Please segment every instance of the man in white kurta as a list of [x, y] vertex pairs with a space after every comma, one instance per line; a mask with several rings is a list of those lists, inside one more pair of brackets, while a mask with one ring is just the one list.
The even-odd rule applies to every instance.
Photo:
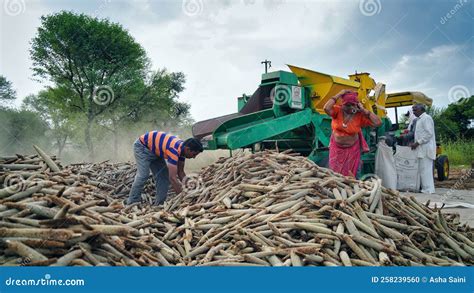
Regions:
[[412, 107], [414, 113], [417, 118], [414, 137], [414, 143], [410, 145], [412, 149], [416, 150], [419, 164], [419, 173], [421, 184], [421, 193], [434, 193], [435, 191], [433, 173], [433, 164], [436, 157], [436, 146], [434, 124], [432, 117], [426, 114], [425, 106], [421, 104], [417, 104]]

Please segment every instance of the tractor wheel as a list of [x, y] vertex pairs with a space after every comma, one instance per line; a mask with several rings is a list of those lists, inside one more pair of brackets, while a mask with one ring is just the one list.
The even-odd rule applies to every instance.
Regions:
[[449, 179], [449, 161], [447, 156], [445, 155], [441, 155], [436, 159], [436, 163], [437, 177], [439, 181], [443, 181]]

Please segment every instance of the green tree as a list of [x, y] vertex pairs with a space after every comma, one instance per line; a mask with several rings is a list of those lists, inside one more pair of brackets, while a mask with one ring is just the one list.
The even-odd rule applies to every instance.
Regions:
[[472, 129], [470, 125], [474, 119], [474, 96], [462, 99], [454, 103], [449, 104], [447, 108], [441, 108], [431, 107], [428, 109], [428, 113], [434, 120], [437, 139], [445, 142], [462, 139], [470, 139], [474, 138], [474, 129]]
[[16, 99], [16, 92], [13, 88], [11, 82], [7, 80], [4, 76], [0, 75], [0, 102], [2, 103], [1, 107], [5, 102], [5, 104], [10, 102]]
[[124, 97], [123, 93], [139, 80], [144, 78], [149, 63], [144, 50], [122, 26], [105, 19], [97, 19], [86, 15], [63, 12], [41, 17], [41, 24], [36, 35], [33, 40], [30, 54], [33, 61], [33, 69], [35, 76], [52, 81], [57, 87], [69, 89], [74, 93], [57, 102], [62, 103], [60, 108], [68, 114], [73, 113], [78, 113], [84, 116], [86, 122], [84, 128], [84, 139], [91, 159], [94, 155], [94, 148], [91, 133], [92, 124], [103, 115], [106, 110], [112, 107]]
[[474, 118], [474, 96], [467, 98], [463, 98], [458, 101], [454, 103], [449, 104], [447, 108], [445, 109], [441, 115], [441, 119], [444, 121], [448, 121], [456, 126], [455, 130], [457, 131], [457, 138], [466, 139], [470, 139], [474, 138], [474, 130], [470, 126]]
[[39, 114], [26, 110], [22, 110], [7, 108], [0, 108], [0, 135], [0, 150], [1, 154], [6, 154], [29, 153], [33, 152], [32, 145], [34, 144], [38, 144], [48, 150], [50, 146], [47, 135], [48, 131], [48, 124], [43, 120]]
[[139, 80], [127, 88], [122, 88], [122, 92], [115, 92], [117, 100], [113, 107], [108, 107], [106, 111], [98, 121], [100, 125], [109, 131], [113, 137], [113, 155], [116, 156], [118, 152], [118, 142], [120, 134], [120, 129], [126, 127], [129, 123], [146, 122], [148, 119], [151, 122], [159, 120], [163, 121], [172, 119], [178, 122], [185, 119], [188, 115], [190, 106], [177, 100], [178, 94], [183, 91], [185, 80], [184, 74], [180, 72], [176, 73], [169, 73], [164, 69], [148, 73], [145, 79]]
[[64, 148], [67, 142], [73, 135], [79, 123], [75, 123], [75, 118], [78, 114], [74, 115], [74, 113], [68, 113], [67, 106], [64, 106], [64, 101], [70, 96], [75, 94], [70, 89], [62, 87], [64, 88], [49, 88], [40, 92], [36, 95], [28, 95], [23, 101], [23, 108], [37, 113], [43, 120], [47, 122], [51, 132], [51, 136], [54, 141], [54, 146], [57, 151], [57, 155], [61, 156]]

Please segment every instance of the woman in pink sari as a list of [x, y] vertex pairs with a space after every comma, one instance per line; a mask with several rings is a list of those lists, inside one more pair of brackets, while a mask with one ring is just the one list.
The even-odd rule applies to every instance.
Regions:
[[[348, 90], [342, 90], [325, 104], [324, 109], [326, 113], [332, 117], [332, 133], [329, 146], [329, 167], [333, 170], [343, 175], [356, 177], [361, 159], [361, 149], [366, 152], [368, 148], [367, 144], [362, 134], [361, 128], [370, 126], [373, 127], [382, 125], [379, 117], [370, 111], [364, 108], [358, 100], [358, 93]], [[340, 98], [343, 103], [336, 104]]]

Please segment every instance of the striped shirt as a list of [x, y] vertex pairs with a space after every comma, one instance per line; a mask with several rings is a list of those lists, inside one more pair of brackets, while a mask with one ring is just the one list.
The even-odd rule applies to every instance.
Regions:
[[156, 155], [166, 160], [169, 164], [176, 165], [178, 161], [183, 161], [186, 159], [181, 155], [182, 151], [183, 141], [177, 137], [165, 132], [157, 131], [152, 131], [147, 133], [146, 133], [139, 137], [140, 142]]

